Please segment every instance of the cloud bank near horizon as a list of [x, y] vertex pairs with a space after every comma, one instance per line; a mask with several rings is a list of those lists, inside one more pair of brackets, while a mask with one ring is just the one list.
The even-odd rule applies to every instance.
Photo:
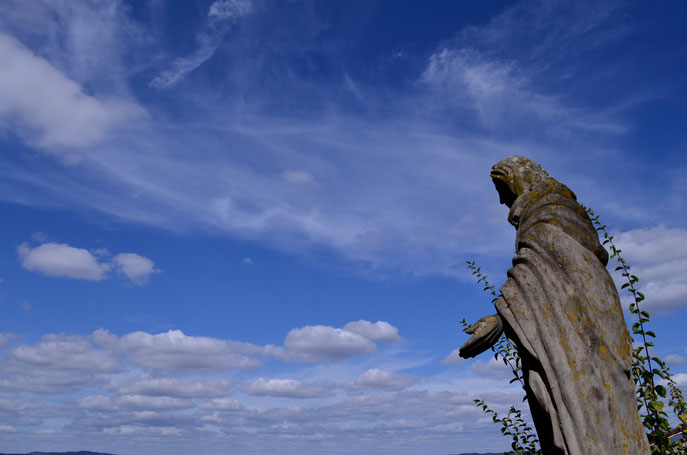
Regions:
[[[9, 445], [28, 436], [60, 445], [76, 434], [83, 443], [93, 440], [141, 450], [159, 443], [159, 437], [183, 446], [193, 438], [203, 439], [208, 430], [214, 434], [208, 446], [219, 447], [226, 443], [238, 448], [248, 444], [254, 431], [260, 431], [264, 447], [277, 447], [281, 438], [288, 435], [297, 448], [313, 439], [326, 438], [347, 445], [367, 434], [365, 448], [373, 451], [392, 431], [394, 439], [412, 437], [397, 447], [412, 450], [431, 440], [432, 447], [441, 447], [456, 440], [455, 430], [470, 425], [458, 438], [467, 438], [489, 424], [473, 424], [480, 412], [471, 402], [477, 393], [485, 393], [497, 409], [506, 408], [518, 392], [503, 391], [501, 381], [482, 379], [478, 386], [464, 376], [450, 385], [429, 376], [418, 376], [383, 367], [398, 363], [399, 349], [348, 353], [349, 357], [341, 357], [341, 349], [349, 349], [350, 344], [338, 336], [339, 349], [315, 336], [301, 341], [301, 350], [336, 352], [334, 357], [323, 356], [282, 378], [268, 346], [185, 334], [178, 330], [158, 334], [135, 332], [117, 336], [101, 328], [88, 336], [49, 334], [34, 344], [25, 344], [18, 338], [3, 334], [6, 344], [0, 348], [3, 376], [0, 380], [0, 391], [14, 393], [13, 397], [0, 396], [0, 416], [15, 423], [2, 434]], [[350, 323], [352, 327], [366, 327], [370, 342], [399, 343], [398, 329], [382, 320], [374, 323], [362, 320]], [[34, 433], [26, 428], [46, 424], [56, 416], [72, 421], [59, 431]], [[56, 402], [41, 399], [50, 395], [63, 397]], [[326, 367], [339, 362], [345, 369]], [[334, 327], [316, 326], [337, 333]], [[375, 327], [383, 329], [375, 332], [368, 330]]]

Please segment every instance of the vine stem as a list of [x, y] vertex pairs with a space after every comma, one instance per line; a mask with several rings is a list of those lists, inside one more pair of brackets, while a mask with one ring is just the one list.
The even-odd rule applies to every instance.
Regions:
[[[524, 381], [521, 375], [519, 374], [520, 368], [518, 364], [519, 358], [515, 352], [513, 356], [509, 356], [510, 350], [502, 348], [502, 344], [504, 343], [504, 335], [496, 344], [490, 348], [495, 354], [496, 359], [500, 355], [511, 369], [516, 379], [519, 381], [523, 388], [525, 387]], [[484, 291], [488, 291], [493, 296], [492, 303], [498, 298], [494, 285], [487, 280], [487, 276], [481, 273], [481, 267], [476, 266], [475, 261], [466, 261], [468, 268], [473, 271], [472, 274], [478, 277], [477, 283], [483, 282], [484, 286]], [[460, 322], [466, 327], [468, 326], [464, 319]], [[509, 341], [505, 340], [507, 344]], [[514, 366], [512, 362], [516, 364]]]
[[[501, 433], [513, 437], [512, 447], [514, 455], [541, 455], [541, 450], [536, 449], [539, 442], [537, 435], [522, 419], [521, 411], [512, 406], [506, 417], [500, 418], [496, 412], [488, 407], [484, 400], [473, 400], [486, 413], [490, 413], [494, 422], [502, 424]], [[500, 358], [511, 368], [514, 378], [510, 382], [519, 381], [524, 390], [524, 379], [520, 374], [519, 355], [503, 334], [496, 343], [490, 348], [494, 353], [494, 359]], [[497, 300], [498, 295], [494, 286], [488, 282], [487, 276], [481, 273], [481, 268], [476, 266], [474, 261], [466, 261], [468, 267], [477, 278], [477, 282], [484, 285], [483, 291], [488, 292], [492, 295], [492, 303]], [[464, 318], [461, 323], [465, 328], [469, 327]]]
[[[654, 374], [649, 351], [649, 343], [646, 337], [646, 332], [644, 328], [644, 319], [641, 311], [639, 307], [639, 303], [645, 296], [635, 288], [634, 283], [639, 279], [635, 276], [630, 274], [630, 267], [622, 256], [620, 256], [621, 250], [616, 247], [613, 241], [614, 236], [610, 236], [606, 230], [606, 225], [601, 225], [594, 213], [592, 209], [584, 207], [587, 213], [588, 213], [597, 230], [604, 234], [604, 245], [608, 244], [611, 251], [611, 258], [615, 258], [620, 265], [616, 270], [622, 269], [622, 275], [628, 280], [621, 288], [628, 288], [629, 292], [633, 295], [634, 301], [630, 306], [630, 311], [638, 316], [639, 331], [633, 330], [634, 334], [640, 334], [642, 338], [642, 342], [646, 357], [645, 363], [648, 369], [651, 387], [649, 391], [649, 402], [656, 401], [656, 388], [654, 380]], [[661, 429], [656, 427], [659, 425], [660, 418], [657, 410], [653, 409], [647, 402], [646, 394], [642, 388], [641, 398], [646, 410], [653, 413], [654, 417], [652, 436], [652, 443], [656, 445], [656, 432]], [[646, 380], [641, 374], [637, 376], [638, 381]]]

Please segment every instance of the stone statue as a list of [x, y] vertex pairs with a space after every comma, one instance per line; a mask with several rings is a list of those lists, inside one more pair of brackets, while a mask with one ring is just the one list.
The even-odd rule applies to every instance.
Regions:
[[633, 381], [630, 375], [632, 341], [625, 323], [616, 287], [606, 267], [609, 258], [591, 221], [571, 190], [548, 175], [540, 165], [522, 156], [511, 156], [492, 166], [491, 176], [503, 204], [511, 208], [507, 219], [516, 229], [516, 255], [495, 303], [497, 314], [484, 317], [465, 331], [473, 336], [459, 350], [463, 358], [474, 357], [492, 346], [504, 332], [517, 349], [521, 360], [527, 398], [544, 455], [650, 454], [648, 441], [637, 411]]

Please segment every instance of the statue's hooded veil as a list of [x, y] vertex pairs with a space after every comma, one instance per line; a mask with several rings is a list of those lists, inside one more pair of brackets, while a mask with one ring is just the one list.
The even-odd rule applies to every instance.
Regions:
[[510, 206], [515, 199], [521, 195], [528, 192], [534, 187], [549, 178], [549, 174], [537, 163], [525, 157], [517, 155], [513, 155], [502, 160], [492, 166], [491, 176], [504, 202]]

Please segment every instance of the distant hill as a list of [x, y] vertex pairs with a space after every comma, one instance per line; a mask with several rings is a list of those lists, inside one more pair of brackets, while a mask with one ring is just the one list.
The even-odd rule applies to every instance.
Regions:
[[[94, 452], [88, 451], [81, 451], [75, 452], [32, 452], [24, 454], [18, 454], [0, 453], [0, 455], [114, 455], [109, 453]], [[507, 455], [504, 453], [500, 452], [498, 453], [470, 453], [452, 454], [448, 455]]]
[[0, 455], [114, 455], [109, 453], [94, 452], [88, 451], [72, 451], [68, 452], [32, 452], [24, 454], [12, 454], [0, 453]]
[[[469, 453], [451, 454], [448, 455], [507, 455], [507, 451], [506, 453], [502, 452], [497, 452], [499, 453]], [[2, 454], [0, 454], [0, 455], [4, 455]]]

